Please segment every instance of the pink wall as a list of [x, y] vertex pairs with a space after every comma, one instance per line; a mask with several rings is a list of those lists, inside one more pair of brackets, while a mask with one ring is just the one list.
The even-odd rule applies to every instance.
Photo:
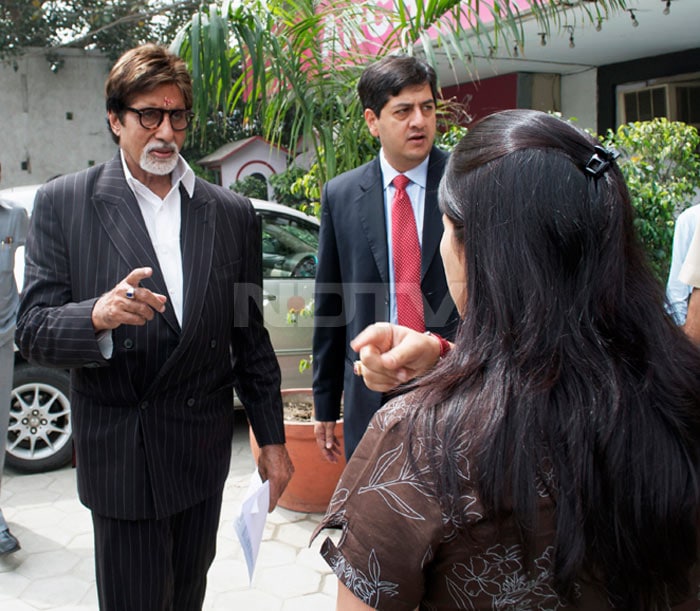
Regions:
[[[365, 10], [366, 25], [363, 29], [366, 37], [364, 41], [356, 41], [348, 47], [348, 55], [352, 55], [351, 49], [356, 48], [361, 54], [374, 54], [393, 34], [392, 25], [383, 13], [376, 11], [376, 7], [380, 7], [385, 10], [392, 10], [394, 6], [393, 0], [378, 0], [373, 3], [366, 3]], [[480, 0], [477, 5], [479, 10], [476, 14], [483, 23], [489, 23], [493, 20], [491, 8], [497, 0]], [[518, 8], [523, 12], [529, 11], [532, 0], [511, 0], [512, 9]], [[461, 18], [462, 27], [477, 25], [475, 14], [463, 12]], [[407, 1], [406, 4], [411, 5], [410, 12], [415, 14], [415, 0], [413, 2]], [[433, 28], [429, 31], [432, 39], [437, 37], [437, 30]], [[398, 46], [394, 41], [389, 46]]]

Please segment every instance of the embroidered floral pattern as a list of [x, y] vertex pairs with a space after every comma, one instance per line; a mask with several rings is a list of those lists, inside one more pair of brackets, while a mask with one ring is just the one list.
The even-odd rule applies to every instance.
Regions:
[[[436, 496], [428, 452], [443, 452], [441, 440], [421, 438], [421, 427], [416, 427], [409, 443], [407, 436], [407, 415], [417, 408], [404, 396], [392, 401], [376, 414], [353, 459], [346, 469], [331, 501], [326, 515], [315, 533], [326, 527], [342, 527], [342, 533], [337, 548], [329, 538], [323, 543], [322, 554], [340, 580], [363, 602], [381, 610], [430, 611], [443, 609], [555, 610], [567, 607], [553, 589], [551, 572], [553, 548], [549, 534], [540, 542], [544, 551], [525, 567], [521, 548], [511, 533], [495, 538], [493, 529], [484, 519], [482, 506], [470, 472], [470, 439], [466, 434], [454, 453], [454, 464], [458, 466], [458, 476], [464, 483], [464, 494], [449, 508], [443, 507]], [[550, 470], [543, 468], [538, 485], [544, 519], [551, 519], [549, 491], [556, 489]]]
[[[413, 520], [425, 520], [424, 516], [417, 510], [412, 507], [406, 499], [410, 498], [402, 488], [409, 487], [419, 494], [430, 495], [430, 491], [425, 485], [426, 481], [425, 476], [427, 472], [426, 467], [417, 472], [410, 468], [404, 449], [404, 444], [400, 443], [397, 447], [389, 450], [380, 456], [366, 486], [359, 488], [358, 495], [362, 495], [373, 492], [378, 494], [389, 507], [393, 511], [403, 517]], [[397, 475], [386, 477], [387, 472], [401, 460]]]
[[467, 563], [458, 563], [453, 566], [452, 573], [445, 578], [450, 595], [455, 605], [463, 609], [476, 609], [471, 601], [489, 599], [491, 609], [526, 610], [555, 610], [564, 606], [551, 586], [551, 555], [554, 551], [551, 546], [533, 563], [538, 570], [535, 574], [528, 574], [522, 564], [522, 551], [519, 545], [508, 546], [496, 545], [491, 547], [482, 554], [471, 558]]
[[371, 607], [378, 607], [381, 597], [396, 597], [398, 589], [398, 584], [390, 581], [382, 581], [381, 576], [381, 569], [374, 548], [369, 555], [365, 572], [354, 567], [336, 550], [330, 553], [326, 557], [332, 570], [345, 585], [361, 600]]

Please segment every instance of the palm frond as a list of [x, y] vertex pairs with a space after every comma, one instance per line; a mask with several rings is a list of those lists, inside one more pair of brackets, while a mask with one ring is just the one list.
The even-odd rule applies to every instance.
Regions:
[[[358, 77], [368, 63], [391, 52], [421, 53], [433, 66], [446, 60], [455, 72], [468, 65], [474, 56], [487, 56], [504, 44], [525, 47], [523, 23], [534, 18], [545, 33], [572, 19], [572, 10], [577, 19], [592, 21], [626, 7], [626, 0], [575, 1], [571, 7], [559, 0], [489, 0], [394, 0], [369, 6], [362, 2], [340, 3], [334, 0], [226, 0], [201, 9], [173, 44], [191, 66], [195, 87], [194, 111], [201, 117], [217, 109], [229, 113], [238, 108], [248, 120], [259, 116], [267, 139], [288, 146], [293, 154], [310, 148], [320, 162], [319, 180], [323, 181], [358, 164], [360, 149], [358, 136], [365, 128], [355, 89]], [[233, 79], [234, 68], [241, 74]]]

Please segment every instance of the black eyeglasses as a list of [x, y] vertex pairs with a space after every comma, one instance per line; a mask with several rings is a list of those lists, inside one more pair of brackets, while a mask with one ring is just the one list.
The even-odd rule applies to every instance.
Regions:
[[168, 110], [157, 108], [147, 108], [139, 109], [131, 107], [125, 107], [125, 110], [135, 113], [139, 116], [139, 121], [141, 126], [146, 129], [157, 129], [161, 124], [165, 115], [168, 114], [172, 129], [176, 131], [184, 131], [190, 124], [194, 115], [191, 110], [179, 109]]

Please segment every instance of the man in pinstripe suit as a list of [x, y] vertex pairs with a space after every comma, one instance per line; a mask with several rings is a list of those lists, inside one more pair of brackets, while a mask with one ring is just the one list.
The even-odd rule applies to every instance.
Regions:
[[36, 197], [27, 244], [24, 288], [15, 339], [23, 355], [36, 363], [72, 369], [71, 397], [79, 495], [93, 516], [98, 597], [102, 610], [200, 609], [204, 598], [207, 571], [213, 559], [224, 483], [229, 467], [233, 425], [232, 386], [239, 393], [262, 451], [257, 469], [271, 483], [271, 510], [293, 472], [284, 444], [279, 369], [261, 316], [261, 244], [257, 220], [249, 200], [196, 178], [179, 153], [191, 118], [192, 86], [184, 62], [161, 47], [148, 44], [125, 53], [112, 68], [105, 87], [109, 127], [120, 152], [105, 164], [45, 184]]

